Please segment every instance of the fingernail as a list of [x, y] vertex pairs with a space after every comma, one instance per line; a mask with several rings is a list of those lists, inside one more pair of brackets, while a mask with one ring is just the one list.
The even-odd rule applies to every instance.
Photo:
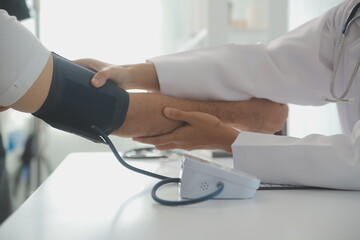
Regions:
[[93, 84], [97, 86], [100, 84], [100, 80], [96, 79], [98, 78], [93, 78], [92, 81]]
[[164, 109], [164, 113], [167, 115], [170, 115], [172, 113], [172, 109], [167, 107]]

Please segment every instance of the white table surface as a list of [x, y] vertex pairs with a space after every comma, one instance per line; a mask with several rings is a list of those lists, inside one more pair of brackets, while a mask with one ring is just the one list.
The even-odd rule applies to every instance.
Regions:
[[[177, 207], [162, 206], [153, 201], [150, 194], [151, 188], [158, 180], [137, 174], [126, 169], [118, 163], [111, 153], [79, 153], [69, 155], [57, 169], [21, 207], [0, 226], [0, 240], [48, 240], [91, 239], [95, 240], [122, 239], [126, 240], [139, 239], [173, 240], [178, 239], [224, 239], [284, 239], [288, 240], [299, 239], [342, 239], [360, 239], [360, 192], [354, 191], [314, 190], [262, 190], [257, 192], [254, 199], [246, 200], [212, 200], [194, 205]], [[153, 160], [144, 161], [130, 160], [130, 164], [135, 164], [152, 171], [177, 177], [179, 170], [179, 161]], [[161, 189], [159, 195], [174, 200], [178, 199], [178, 188], [174, 185]]]

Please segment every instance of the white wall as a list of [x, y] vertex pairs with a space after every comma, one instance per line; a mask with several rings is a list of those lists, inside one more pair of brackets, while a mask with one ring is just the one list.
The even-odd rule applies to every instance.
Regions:
[[147, 58], [159, 54], [161, 46], [161, 22], [162, 18], [160, 0], [92, 0], [41, 0], [40, 31], [40, 37], [42, 42], [50, 49], [57, 52], [62, 55], [71, 59], [83, 57], [91, 57], [114, 63], [127, 63], [143, 61]]
[[317, 1], [311, 0], [288, 0], [289, 2], [289, 29], [291, 30], [300, 25], [324, 13], [332, 7], [335, 6], [340, 3], [344, 1], [342, 0], [315, 0]]

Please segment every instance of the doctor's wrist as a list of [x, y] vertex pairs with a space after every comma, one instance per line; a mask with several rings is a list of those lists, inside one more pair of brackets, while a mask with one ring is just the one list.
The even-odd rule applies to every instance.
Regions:
[[224, 132], [223, 131], [223, 136], [221, 142], [221, 147], [219, 147], [229, 153], [232, 153], [232, 145], [235, 141], [240, 133], [240, 132], [236, 130], [231, 127], [228, 126]]
[[150, 63], [144, 63], [125, 66], [128, 71], [129, 75], [129, 79], [128, 83], [129, 89], [142, 89], [151, 91], [158, 92], [160, 91], [160, 87], [158, 78], [156, 70], [154, 64], [149, 62]]

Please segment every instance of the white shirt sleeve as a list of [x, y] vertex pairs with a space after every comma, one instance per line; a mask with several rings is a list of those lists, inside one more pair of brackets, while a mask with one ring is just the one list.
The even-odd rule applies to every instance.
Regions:
[[[202, 49], [154, 58], [149, 60], [154, 63], [159, 77], [160, 89], [162, 93], [178, 97], [200, 100], [225, 100], [234, 101], [248, 99], [252, 97], [265, 98], [278, 102], [308, 105], [323, 105], [322, 97], [328, 95], [330, 82], [335, 54], [336, 37], [341, 32], [340, 28], [346, 16], [349, 5], [353, 5], [357, 1], [347, 1], [332, 9], [323, 15], [267, 44], [230, 44]], [[351, 40], [360, 42], [359, 38]]]
[[0, 90], [0, 106], [8, 106], [14, 103], [19, 99], [29, 90], [44, 68], [49, 57], [50, 53], [34, 36], [31, 32], [27, 30], [24, 26], [13, 17], [9, 16], [6, 11], [0, 9]]
[[232, 146], [234, 157], [234, 164], [235, 168], [248, 172], [260, 178], [262, 182], [311, 186], [340, 189], [360, 190], [360, 120], [355, 126], [352, 134], [347, 136], [341, 134], [332, 136], [310, 135], [302, 139], [254, 133], [244, 132], [240, 133], [238, 137]]

